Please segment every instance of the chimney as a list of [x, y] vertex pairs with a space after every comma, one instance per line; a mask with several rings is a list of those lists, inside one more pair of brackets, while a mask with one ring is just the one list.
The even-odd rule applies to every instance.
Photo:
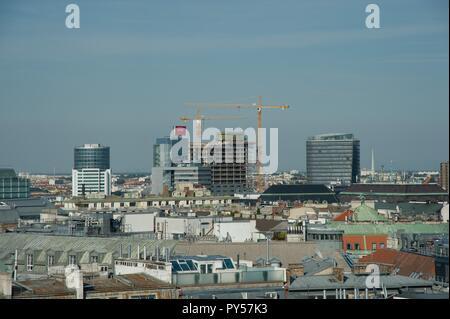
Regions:
[[289, 278], [292, 274], [293, 275], [297, 277], [304, 276], [304, 266], [303, 264], [299, 264], [295, 263], [296, 264], [289, 264], [288, 266]]
[[0, 272], [0, 296], [2, 296], [7, 299], [11, 299], [12, 297], [12, 275], [6, 272]]
[[335, 267], [333, 267], [333, 274], [337, 280], [341, 283], [345, 282], [344, 281], [344, 273], [343, 268]]
[[80, 269], [76, 266], [71, 265], [71, 266], [66, 267], [65, 272], [65, 283], [67, 288], [70, 289], [75, 289], [76, 291], [76, 298], [79, 299], [84, 299], [83, 277], [83, 275]]
[[169, 260], [170, 250], [167, 246], [165, 249], [165, 261], [168, 262]]

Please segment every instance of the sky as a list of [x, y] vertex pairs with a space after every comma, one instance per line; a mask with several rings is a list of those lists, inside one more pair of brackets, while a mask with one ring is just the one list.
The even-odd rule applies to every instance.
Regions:
[[[255, 103], [261, 94], [264, 104], [290, 104], [289, 110], [263, 110], [263, 127], [279, 129], [279, 170], [305, 170], [307, 136], [325, 133], [352, 133], [361, 140], [361, 166], [370, 167], [372, 147], [377, 168], [384, 164], [385, 169], [438, 169], [439, 163], [449, 158], [449, 51], [449, 2], [445, 0], [352, 0], [348, 1], [250, 0], [178, 0], [116, 1], [70, 0], [40, 1], [6, 0], [0, 2], [0, 165], [31, 173], [70, 172], [73, 164], [73, 147], [85, 143], [99, 143], [111, 146], [111, 170], [118, 172], [150, 172], [152, 163], [152, 146], [156, 138], [169, 134], [171, 127], [181, 124], [179, 116], [194, 116], [196, 109], [185, 105], [189, 102], [222, 103]], [[205, 121], [204, 126], [248, 128], [256, 125], [255, 110], [203, 109], [203, 115], [242, 116], [234, 121]], [[67, 29], [65, 6], [75, 2], [80, 7], [80, 29]], [[380, 29], [366, 29], [366, 5], [376, 3], [380, 8]]]

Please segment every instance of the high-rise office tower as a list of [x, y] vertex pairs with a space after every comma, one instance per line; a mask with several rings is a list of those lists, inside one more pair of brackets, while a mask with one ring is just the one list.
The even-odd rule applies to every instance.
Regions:
[[449, 161], [445, 161], [440, 163], [440, 168], [439, 183], [444, 190], [449, 191]]
[[357, 182], [360, 174], [360, 141], [354, 138], [353, 134], [324, 134], [308, 138], [306, 145], [306, 152], [307, 176], [308, 182], [314, 184], [337, 185], [348, 185]]
[[30, 194], [30, 182], [28, 178], [18, 176], [14, 170], [15, 169], [4, 168], [0, 168], [0, 200], [5, 199], [19, 199], [28, 198]]
[[72, 196], [81, 196], [92, 193], [96, 193], [103, 194], [107, 196], [111, 196], [111, 179], [110, 156], [110, 147], [98, 144], [84, 144], [83, 146], [75, 147], [74, 152], [74, 166], [72, 172]]

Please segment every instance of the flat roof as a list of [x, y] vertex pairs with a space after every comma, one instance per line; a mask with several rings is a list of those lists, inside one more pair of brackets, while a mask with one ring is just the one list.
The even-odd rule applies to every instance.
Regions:
[[232, 196], [216, 196], [194, 197], [165, 197], [157, 196], [153, 197], [133, 198], [127, 198], [116, 196], [109, 196], [111, 197], [97, 198], [72, 198], [64, 200], [64, 203], [90, 203], [113, 202], [132, 202], [161, 201], [172, 201], [193, 200], [231, 200], [236, 198]]

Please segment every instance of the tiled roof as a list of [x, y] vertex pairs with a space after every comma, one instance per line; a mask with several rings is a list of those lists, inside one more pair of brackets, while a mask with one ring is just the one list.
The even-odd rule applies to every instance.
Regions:
[[256, 222], [256, 229], [262, 232], [274, 230], [285, 230], [287, 229], [287, 225], [286, 221], [269, 220], [257, 219]]
[[347, 210], [342, 213], [336, 216], [333, 220], [333, 221], [337, 221], [344, 222], [346, 221], [346, 219], [350, 220], [350, 218], [353, 214], [353, 211], [349, 210]]
[[435, 267], [434, 258], [429, 256], [425, 256], [417, 254], [399, 251], [392, 249], [380, 249], [369, 255], [361, 258], [358, 263], [380, 263], [393, 265], [397, 270], [397, 274], [405, 276], [416, 276], [416, 274], [422, 274], [416, 277], [428, 280], [433, 280], [435, 277]]

